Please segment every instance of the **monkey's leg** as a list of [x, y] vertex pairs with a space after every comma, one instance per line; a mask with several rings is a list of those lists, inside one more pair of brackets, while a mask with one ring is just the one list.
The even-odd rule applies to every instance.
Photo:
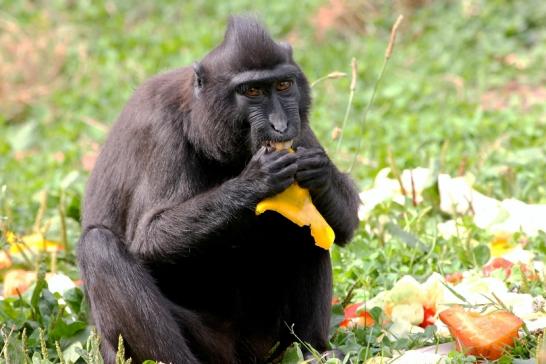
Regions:
[[[332, 272], [329, 252], [311, 245], [302, 253], [302, 257], [297, 264], [298, 268], [295, 272], [290, 289], [288, 301], [290, 309], [290, 320], [286, 320], [288, 325], [293, 325], [294, 332], [301, 340], [308, 343], [319, 352], [327, 351], [328, 347], [328, 335], [331, 312], [332, 282]], [[289, 337], [291, 342], [296, 341], [294, 336]]]
[[[78, 253], [79, 265], [94, 321], [102, 338], [106, 343], [101, 346], [107, 364], [113, 363], [115, 353], [113, 348], [117, 348], [118, 336], [122, 335], [128, 351], [136, 363], [147, 359], [161, 360], [166, 363], [199, 363], [189, 348], [185, 338], [182, 334], [175, 318], [169, 308], [172, 304], [163, 296], [142, 264], [129, 254], [121, 240], [106, 228], [98, 227], [86, 231], [79, 242]], [[180, 312], [176, 316], [180, 320]]]

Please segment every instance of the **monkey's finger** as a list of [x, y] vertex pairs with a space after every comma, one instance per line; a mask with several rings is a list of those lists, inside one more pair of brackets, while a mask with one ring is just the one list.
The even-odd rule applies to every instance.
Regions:
[[316, 169], [320, 169], [328, 165], [329, 161], [326, 157], [314, 157], [310, 158], [298, 159], [298, 165], [300, 170]]
[[295, 153], [301, 157], [309, 155], [309, 156], [314, 155], [321, 154], [325, 154], [324, 150], [320, 148], [310, 148], [298, 147]]
[[325, 171], [316, 169], [312, 169], [314, 170], [309, 170], [299, 171], [297, 172], [295, 177], [298, 182], [305, 182], [310, 180], [321, 179], [325, 179], [328, 177]]
[[297, 172], [298, 168], [297, 164], [292, 164], [288, 165], [282, 169], [275, 173], [275, 177], [278, 178], [294, 177]]
[[307, 151], [304, 153], [296, 154], [298, 157], [298, 161], [304, 162], [308, 160], [320, 160], [324, 162], [330, 161], [325, 152], [320, 149], [315, 149], [315, 150], [307, 152]]
[[277, 174], [271, 177], [269, 184], [271, 187], [271, 192], [274, 194], [280, 193], [291, 185], [295, 182], [294, 173], [293, 171], [291, 172], [288, 170], [292, 167], [287, 167], [281, 174]]
[[309, 147], [299, 146], [296, 148], [296, 152], [301, 152], [299, 153], [308, 152], [323, 151], [323, 149], [319, 147], [313, 147], [315, 146]]
[[271, 162], [270, 162], [269, 166], [269, 170], [273, 173], [277, 172], [290, 165], [294, 165], [297, 171], [297, 157], [292, 153], [288, 153], [286, 154]]
[[274, 150], [269, 153], [268, 154], [269, 157], [274, 158], [278, 158], [285, 155], [291, 153], [289, 154], [293, 154], [288, 151], [289, 150]]
[[311, 190], [315, 190], [323, 188], [327, 183], [324, 179], [320, 178], [313, 178], [302, 180], [298, 180], [296, 177], [296, 180], [301, 187], [306, 188]]
[[279, 188], [279, 192], [282, 192], [295, 182], [295, 179], [292, 177], [284, 179], [278, 184]]
[[267, 163], [271, 163], [278, 159], [282, 158], [285, 155], [289, 154], [289, 152], [284, 150], [282, 151], [266, 151], [265, 155], [263, 156], [263, 160]]
[[262, 158], [266, 153], [267, 149], [265, 146], [263, 146], [259, 148], [254, 155], [253, 154], [252, 160], [258, 160]]

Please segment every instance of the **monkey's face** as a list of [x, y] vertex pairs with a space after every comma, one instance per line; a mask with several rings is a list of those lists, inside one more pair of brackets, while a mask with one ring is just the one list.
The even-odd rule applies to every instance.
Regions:
[[288, 44], [275, 42], [260, 24], [253, 22], [241, 23], [231, 22], [223, 42], [209, 53], [199, 62], [194, 65], [194, 95], [191, 106], [191, 122], [187, 130], [188, 136], [195, 146], [212, 158], [225, 162], [247, 160], [262, 146], [280, 142], [289, 142], [297, 139], [302, 128], [301, 124], [307, 122], [307, 114], [310, 106], [309, 87], [305, 77], [292, 58], [292, 49]]
[[236, 80], [244, 77], [244, 82], [237, 82], [235, 88], [235, 96], [240, 115], [249, 128], [249, 137], [250, 147], [253, 153], [262, 146], [269, 146], [273, 143], [284, 142], [288, 144], [298, 136], [301, 128], [300, 107], [301, 98], [297, 78], [294, 73], [289, 71], [296, 71], [287, 65], [283, 65], [280, 69], [269, 71], [251, 72], [254, 74], [239, 75]]

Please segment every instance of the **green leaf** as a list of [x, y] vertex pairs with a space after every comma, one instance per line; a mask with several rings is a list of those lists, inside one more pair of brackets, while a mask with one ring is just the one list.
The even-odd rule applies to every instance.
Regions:
[[72, 197], [66, 208], [66, 216], [71, 218], [75, 220], [76, 221], [80, 222], [80, 215], [81, 195], [77, 194], [73, 196]]
[[8, 137], [9, 143], [13, 150], [17, 151], [21, 151], [27, 149], [34, 143], [36, 136], [36, 122], [28, 122], [17, 128], [13, 130]]
[[47, 283], [45, 279], [45, 270], [40, 269], [37, 276], [37, 280], [31, 298], [31, 306], [39, 322], [42, 318], [39, 307], [39, 303], [42, 292], [47, 287]]
[[87, 327], [87, 322], [77, 321], [71, 323], [67, 323], [60, 319], [49, 333], [53, 339], [68, 338], [74, 335]]
[[303, 361], [304, 357], [299, 343], [293, 343], [285, 352], [281, 364], [297, 364]]
[[65, 301], [70, 308], [75, 314], [79, 314], [81, 311], [82, 304], [84, 295], [81, 289], [77, 287], [75, 287], [68, 290], [64, 293], [63, 297]]
[[339, 304], [337, 304], [332, 306], [332, 314], [330, 320], [330, 334], [333, 334], [337, 328], [338, 328], [340, 323], [344, 320], [344, 314], [343, 307]]
[[77, 349], [83, 350], [83, 348], [82, 343], [78, 341], [73, 343], [66, 348], [63, 352], [63, 356], [66, 362], [69, 363], [75, 363], [79, 358], [80, 360], [81, 356], [78, 352]]
[[372, 309], [368, 311], [368, 312], [376, 324], [377, 324], [383, 321], [384, 317], [382, 309], [379, 307], [373, 307]]
[[478, 266], [482, 266], [488, 262], [491, 256], [490, 250], [488, 246], [484, 244], [480, 244], [472, 249], [472, 253], [474, 257], [475, 261]]
[[71, 171], [69, 174], [64, 177], [60, 184], [60, 187], [65, 190], [72, 184], [77, 180], [80, 174], [78, 171]]
[[427, 252], [428, 250], [427, 246], [418, 238], [414, 235], [404, 230], [396, 224], [392, 223], [387, 223], [385, 226], [388, 232], [403, 242], [407, 245], [413, 248], [417, 248], [423, 252]]

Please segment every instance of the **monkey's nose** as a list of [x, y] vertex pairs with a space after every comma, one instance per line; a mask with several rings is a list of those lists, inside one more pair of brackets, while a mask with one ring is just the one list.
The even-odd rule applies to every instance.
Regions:
[[269, 115], [269, 121], [274, 130], [280, 133], [283, 133], [288, 129], [287, 120], [284, 116], [279, 114], [280, 113], [273, 113]]

